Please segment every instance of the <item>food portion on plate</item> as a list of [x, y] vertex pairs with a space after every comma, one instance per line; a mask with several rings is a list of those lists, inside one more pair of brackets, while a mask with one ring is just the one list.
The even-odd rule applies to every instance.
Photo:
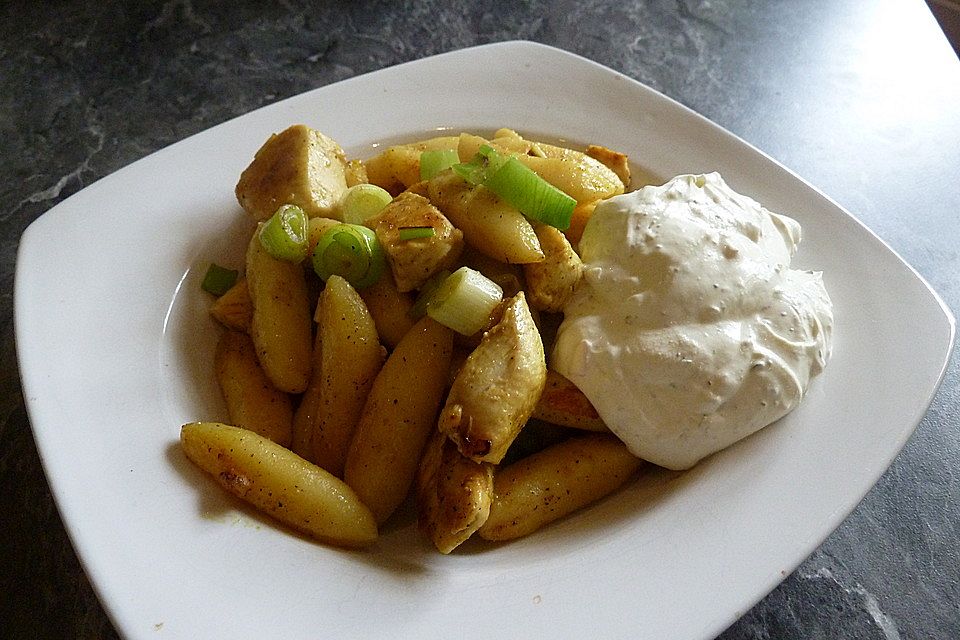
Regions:
[[771, 423], [795, 407], [829, 358], [833, 311], [819, 274], [788, 268], [801, 236], [798, 223], [732, 191], [717, 174], [678, 176], [664, 185], [633, 188], [627, 155], [598, 145], [582, 151], [527, 139], [505, 128], [487, 138], [465, 133], [392, 146], [366, 161], [348, 159], [338, 144], [320, 132], [298, 124], [268, 138], [236, 185], [237, 200], [256, 222], [242, 270], [211, 266], [203, 287], [218, 296], [210, 312], [224, 327], [212, 366], [227, 404], [230, 423], [191, 423], [180, 430], [184, 453], [225, 488], [289, 526], [326, 543], [365, 547], [412, 492], [421, 529], [441, 553], [449, 553], [472, 536], [499, 541], [526, 535], [619, 489], [647, 462], [679, 470]]

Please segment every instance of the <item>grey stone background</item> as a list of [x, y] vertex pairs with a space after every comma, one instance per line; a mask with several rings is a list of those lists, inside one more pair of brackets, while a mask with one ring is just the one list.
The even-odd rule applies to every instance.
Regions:
[[[13, 334], [12, 295], [17, 241], [28, 224], [64, 198], [138, 158], [249, 110], [319, 86], [401, 62], [476, 44], [524, 38], [574, 51], [646, 83], [713, 119], [789, 166], [861, 218], [920, 271], [954, 310], [960, 308], [960, 188], [960, 64], [920, 0], [748, 0], [392, 2], [130, 2], [75, 0], [45, 3], [10, 0], [0, 4], [0, 469], [0, 638], [116, 638], [73, 552], [48, 489], [29, 428], [19, 384]], [[719, 637], [723, 639], [960, 639], [960, 483], [958, 479], [960, 375], [955, 354], [937, 398], [905, 449], [857, 509], [796, 572]], [[877, 117], [878, 104], [889, 110], [890, 118]]]

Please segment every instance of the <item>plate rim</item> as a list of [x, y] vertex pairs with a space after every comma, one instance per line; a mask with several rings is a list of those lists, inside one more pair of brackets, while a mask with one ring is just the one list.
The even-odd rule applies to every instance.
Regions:
[[[59, 470], [50, 468], [50, 427], [36, 422], [41, 411], [38, 398], [32, 391], [39, 384], [34, 375], [36, 365], [30, 361], [32, 355], [23, 351], [30, 340], [26, 327], [25, 297], [30, 298], [27, 280], [30, 274], [21, 270], [21, 265], [34, 259], [43, 242], [39, 237], [45, 227], [67, 212], [70, 204], [87, 193], [106, 187], [140, 164], [150, 161], [176, 147], [188, 146], [191, 140], [256, 113], [271, 112], [291, 100], [300, 99], [315, 92], [357, 82], [384, 72], [396, 72], [427, 62], [437, 63], [443, 59], [469, 55], [484, 50], [512, 51], [517, 58], [534, 51], [554, 56], [558, 54], [593, 66], [596, 71], [615, 75], [668, 101], [675, 108], [681, 109], [687, 117], [695, 117], [718, 132], [744, 145], [825, 201], [845, 214], [907, 269], [914, 279], [922, 285], [943, 314], [949, 334], [935, 383], [922, 403], [923, 408], [913, 426], [905, 432], [882, 466], [886, 469], [916, 429], [937, 393], [944, 378], [955, 342], [956, 321], [948, 306], [921, 274], [881, 238], [855, 216], [790, 169], [761, 150], [679, 102], [624, 74], [577, 54], [544, 44], [521, 40], [511, 40], [455, 50], [372, 71], [310, 90], [235, 117], [166, 146], [103, 177], [55, 205], [31, 222], [22, 234], [17, 251], [14, 281], [14, 337], [25, 406], [44, 472], [71, 543], [104, 609], [118, 631], [130, 637], [136, 637], [135, 631], [124, 616], [114, 609], [119, 603], [102, 591], [104, 577], [85, 552], [85, 534], [80, 533], [82, 524], [71, 515], [73, 504], [66, 504], [62, 486], [54, 478]], [[841, 523], [876, 483], [879, 474], [867, 486], [851, 508], [838, 510], [827, 535]], [[783, 579], [785, 575], [767, 585], [752, 603], [762, 598]], [[811, 550], [822, 543], [821, 539], [809, 544]]]

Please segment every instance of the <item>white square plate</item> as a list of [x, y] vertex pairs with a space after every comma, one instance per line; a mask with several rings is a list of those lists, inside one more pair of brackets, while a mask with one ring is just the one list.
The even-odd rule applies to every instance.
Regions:
[[[128, 638], [339, 638], [556, 637], [710, 638], [724, 629], [781, 580], [833, 530], [877, 480], [923, 416], [941, 377], [953, 341], [954, 321], [940, 300], [910, 267], [848, 213], [764, 154], [677, 103], [616, 72], [559, 50], [523, 41], [468, 49], [394, 67], [315, 90], [251, 113], [184, 140], [110, 175], [56, 206], [31, 225], [20, 242], [15, 288], [17, 345], [27, 406], [48, 479], [82, 563], [118, 630]], [[822, 270], [837, 313], [835, 356], [798, 411], [684, 474], [653, 474], [602, 503], [524, 539], [498, 547], [472, 543], [447, 558], [434, 552], [409, 521], [387, 529], [373, 550], [353, 553], [315, 544], [266, 522], [228, 497], [183, 458], [177, 443], [181, 423], [224, 416], [211, 365], [216, 332], [199, 285], [208, 261], [239, 265], [250, 222], [236, 204], [232, 190], [240, 173], [269, 134], [301, 121], [326, 132], [354, 156], [370, 155], [375, 143], [416, 137], [439, 128], [487, 132], [506, 125], [529, 135], [604, 145], [623, 151], [655, 176], [718, 170], [735, 189], [801, 221], [806, 236], [795, 265]]]

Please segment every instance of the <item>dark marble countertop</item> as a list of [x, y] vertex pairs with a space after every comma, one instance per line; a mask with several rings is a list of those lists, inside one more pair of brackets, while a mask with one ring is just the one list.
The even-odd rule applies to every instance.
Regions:
[[[237, 115], [306, 90], [405, 61], [476, 44], [524, 38], [576, 52], [648, 84], [710, 118], [784, 163], [860, 218], [919, 271], [955, 311], [960, 306], [960, 63], [921, 0], [752, 0], [447, 2], [206, 2], [186, 0], [132, 3], [111, 0], [40, 3], [10, 0], [0, 6], [0, 363], [0, 636], [11, 638], [116, 638], [71, 547], [48, 488], [29, 428], [15, 358], [12, 301], [17, 242], [28, 224], [63, 199], [134, 160]], [[942, 387], [912, 438], [864, 501], [806, 561], [720, 637], [726, 640], [753, 638], [960, 639], [960, 359], [953, 354]]]

